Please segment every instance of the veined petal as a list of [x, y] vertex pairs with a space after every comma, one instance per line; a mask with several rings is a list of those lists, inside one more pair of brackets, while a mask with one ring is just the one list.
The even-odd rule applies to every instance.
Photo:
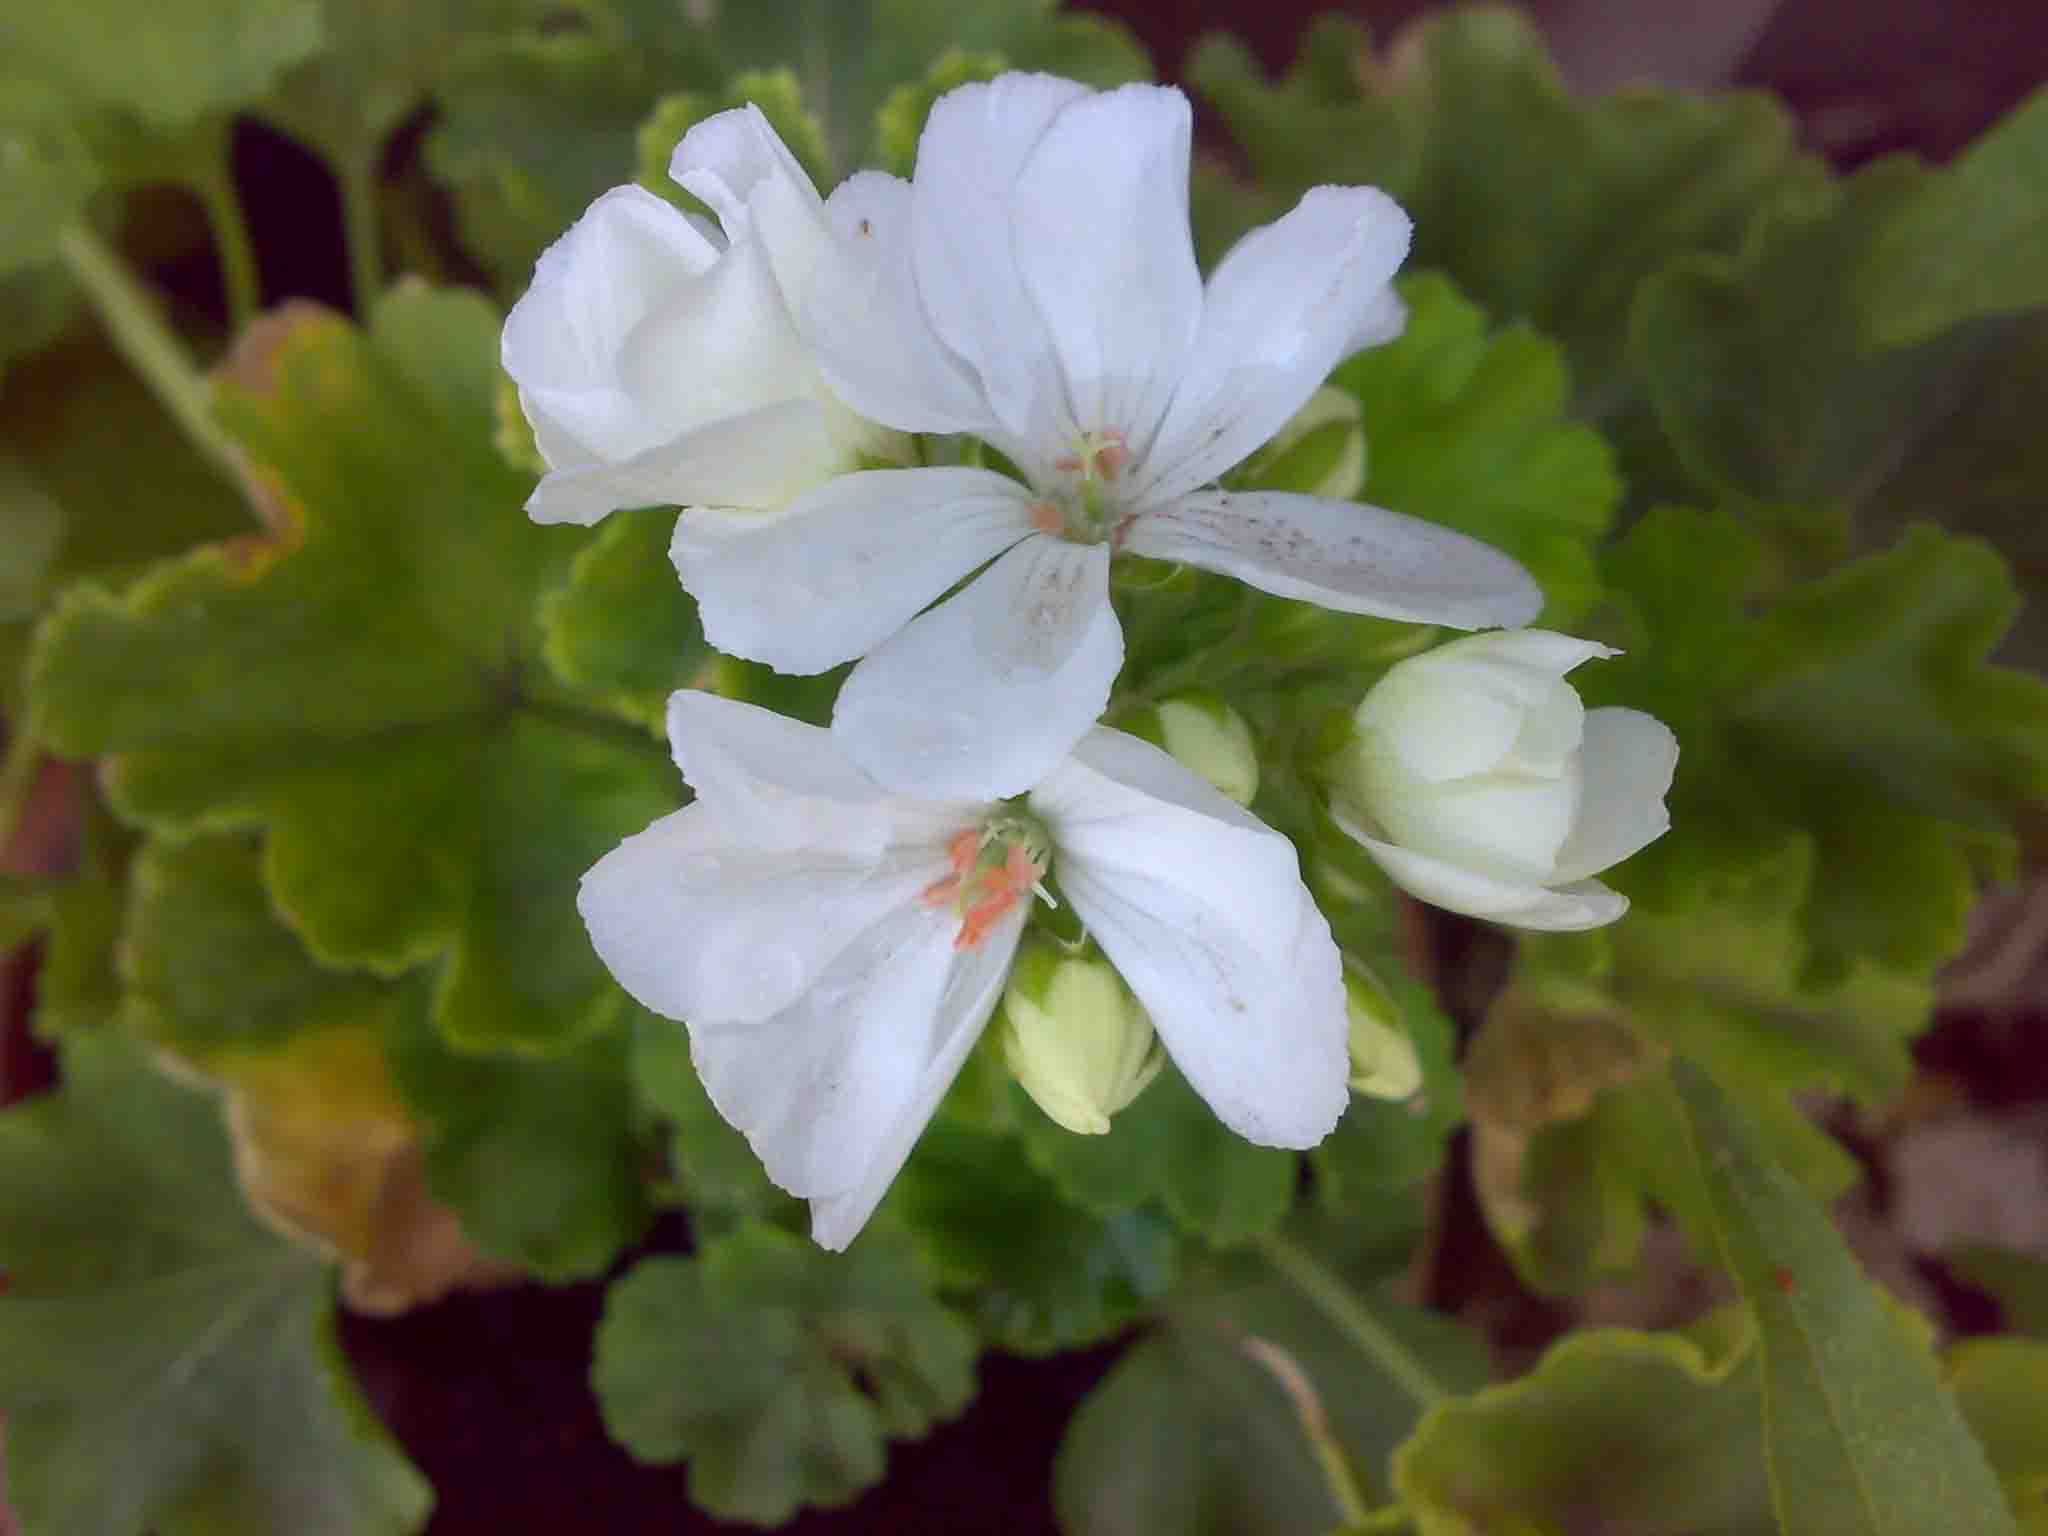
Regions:
[[933, 333], [919, 298], [909, 260], [910, 184], [879, 172], [861, 172], [841, 184], [828, 200], [827, 215], [836, 248], [833, 258], [820, 267], [797, 318], [820, 369], [838, 395], [863, 416], [902, 431], [997, 435], [1001, 430], [974, 377]]
[[1248, 234], [1228, 252], [1208, 282], [1195, 349], [1131, 493], [1141, 501], [1169, 501], [1208, 483], [1272, 438], [1304, 404], [1344, 356], [1398, 334], [1406, 313], [1388, 283], [1408, 252], [1412, 222], [1393, 200], [1373, 187], [1316, 187], [1282, 219]]
[[865, 1225], [909, 1155], [981, 1035], [1000, 998], [1025, 923], [1026, 911], [1022, 907], [999, 922], [979, 947], [955, 954], [938, 1007], [929, 1057], [910, 1092], [898, 1102], [883, 1134], [873, 1143], [858, 1180], [840, 1192], [812, 1198], [812, 1236], [819, 1245], [833, 1251], [843, 1250]]
[[1123, 657], [1122, 632], [1109, 601], [1107, 545], [1082, 546], [1036, 534], [1018, 544], [958, 594], [911, 623], [873, 652], [852, 673], [837, 699], [832, 731], [846, 753], [877, 781], [900, 793], [991, 801], [1021, 793], [1040, 781], [1101, 716]]
[[802, 846], [772, 851], [737, 843], [734, 825], [711, 803], [699, 801], [627, 839], [584, 875], [577, 904], [598, 955], [625, 989], [647, 1008], [676, 1020], [763, 1020], [795, 1004], [853, 940], [894, 911], [916, 909], [921, 892], [947, 867], [940, 847], [867, 861]]
[[1520, 564], [1489, 545], [1437, 525], [1374, 507], [1286, 493], [1208, 491], [1141, 513], [1131, 520], [1123, 544], [1130, 552], [1222, 572], [1272, 594], [1342, 611], [1463, 629], [1525, 624], [1540, 610], [1543, 594]]
[[1329, 929], [1301, 880], [1293, 845], [1159, 750], [1123, 733], [1097, 727], [1029, 797], [1052, 833], [1059, 887], [1147, 1011], [1168, 1052], [1189, 1081], [1230, 1128], [1258, 1144], [1306, 1148], [1333, 1129], [1347, 1102], [1348, 1023], [1340, 957]]
[[543, 477], [525, 506], [535, 523], [592, 525], [614, 510], [655, 505], [703, 505], [737, 508], [766, 508], [783, 506], [845, 466], [846, 450], [833, 434], [827, 409], [815, 398], [781, 400], [701, 425], [623, 462], [558, 469]]
[[755, 239], [764, 247], [786, 298], [793, 308], [800, 303], [827, 245], [821, 199], [809, 178], [758, 108], [751, 103], [709, 117], [691, 128], [671, 156], [670, 177], [714, 210], [729, 240], [736, 245]]
[[988, 471], [962, 467], [864, 471], [833, 479], [771, 518], [698, 509], [678, 521], [671, 553], [684, 586], [697, 600], [706, 638], [721, 650], [797, 674], [815, 673], [867, 653], [896, 633], [955, 582], [1031, 533], [1030, 493], [1014, 481]]
[[692, 1020], [692, 1058], [719, 1113], [746, 1135], [774, 1182], [807, 1200], [845, 1197], [840, 1219], [818, 1238], [827, 1246], [844, 1246], [872, 1208], [851, 1210], [871, 1184], [878, 1199], [937, 1103], [930, 1081], [941, 1072], [948, 1083], [994, 1007], [987, 972], [1005, 970], [1021, 920], [979, 950], [956, 952], [949, 916], [915, 904], [884, 915], [852, 940], [808, 990], [775, 1015], [757, 1020]]
[[663, 440], [675, 425], [660, 403], [641, 400], [622, 373], [622, 358], [637, 335], [719, 260], [719, 253], [679, 211], [642, 188], [628, 185], [605, 192], [538, 260], [532, 284], [508, 315], [501, 339], [501, 363], [516, 383], [543, 450], [556, 467], [628, 457]]
[[1048, 436], [1041, 429], [1063, 405], [1049, 341], [1017, 267], [1012, 230], [1013, 198], [1020, 173], [1061, 109], [1091, 94], [1081, 84], [1044, 75], [1015, 73], [950, 91], [933, 106], [920, 141], [911, 204], [910, 248], [916, 284], [931, 327], [948, 348], [973, 370], [995, 416], [1016, 439], [1029, 442]]
[[1599, 872], [1632, 855], [1670, 829], [1670, 816], [1663, 801], [1672, 783], [1680, 748], [1668, 726], [1643, 712], [1611, 706], [1591, 711], [1585, 717], [1581, 762], [1584, 777], [1580, 816], [1557, 859], [1557, 877], [1574, 881]]
[[1018, 273], [1053, 345], [1073, 425], [1083, 431], [1111, 428], [1127, 432], [1135, 444], [1159, 420], [1193, 347], [1203, 313], [1202, 281], [1194, 257], [1188, 210], [1191, 116], [1186, 97], [1169, 87], [1134, 84], [1074, 101], [1058, 112], [1032, 151], [1015, 187], [1010, 238]]
[[1620, 918], [1628, 909], [1628, 899], [1597, 881], [1586, 880], [1554, 887], [1501, 880], [1376, 839], [1338, 814], [1338, 824], [1359, 842], [1394, 883], [1417, 898], [1438, 907], [1518, 927], [1542, 931], [1578, 931], [1604, 926]]

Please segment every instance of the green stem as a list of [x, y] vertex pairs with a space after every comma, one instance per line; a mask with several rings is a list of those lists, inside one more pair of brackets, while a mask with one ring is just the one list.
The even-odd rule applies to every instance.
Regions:
[[355, 154], [336, 161], [355, 314], [366, 321], [382, 289], [383, 272], [376, 191], [376, 156]]
[[260, 282], [253, 244], [227, 156], [225, 134], [218, 158], [194, 188], [203, 206], [214, 239], [225, 288], [231, 331], [238, 334], [258, 313], [261, 303]]
[[1326, 1315], [1329, 1320], [1407, 1394], [1419, 1409], [1427, 1410], [1449, 1401], [1454, 1394], [1437, 1380], [1415, 1354], [1362, 1303], [1347, 1284], [1306, 1251], [1274, 1232], [1256, 1240], [1265, 1258]]
[[173, 417], [196, 448], [215, 462], [235, 483], [240, 484], [240, 458], [232, 442], [211, 416], [211, 388], [159, 311], [155, 298], [118, 255], [82, 222], [66, 228], [57, 238], [60, 255], [91, 301], [113, 344]]

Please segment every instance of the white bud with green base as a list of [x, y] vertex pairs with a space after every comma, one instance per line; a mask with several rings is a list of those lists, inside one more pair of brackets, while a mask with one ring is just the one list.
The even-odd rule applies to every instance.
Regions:
[[1050, 943], [1028, 942], [1017, 958], [1002, 1005], [1001, 1042], [1011, 1072], [1049, 1118], [1071, 1132], [1092, 1135], [1108, 1132], [1112, 1116], [1132, 1103], [1159, 1072], [1165, 1058], [1149, 1017], [1112, 966], [1098, 955], [1069, 955]]
[[1119, 727], [1161, 748], [1239, 805], [1249, 805], [1257, 793], [1260, 769], [1256, 742], [1244, 718], [1219, 698], [1203, 691], [1182, 693], [1119, 719]]
[[1358, 970], [1347, 968], [1345, 980], [1349, 1029], [1348, 1044], [1352, 1073], [1349, 1086], [1361, 1095], [1388, 1100], [1406, 1100], [1422, 1087], [1423, 1074], [1419, 1056], [1407, 1032], [1399, 1005], [1377, 980]]

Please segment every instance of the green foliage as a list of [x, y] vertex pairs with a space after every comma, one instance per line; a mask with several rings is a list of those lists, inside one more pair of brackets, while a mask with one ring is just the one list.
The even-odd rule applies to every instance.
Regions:
[[[56, 258], [60, 232], [83, 212], [98, 182], [98, 167], [62, 96], [38, 81], [0, 78], [0, 142], [5, 156], [0, 165], [0, 277]], [[5, 23], [0, 21], [0, 37], [5, 37]]]
[[1607, 530], [1622, 491], [1609, 450], [1596, 431], [1565, 419], [1571, 393], [1566, 362], [1557, 346], [1520, 325], [1490, 333], [1486, 316], [1440, 276], [1421, 276], [1399, 284], [1411, 314], [1399, 340], [1361, 354], [1339, 369], [1331, 382], [1361, 400], [1366, 428], [1367, 473], [1360, 500], [1446, 524], [1504, 549], [1526, 565], [1546, 592], [1545, 624], [1568, 624], [1589, 610], [1599, 593], [1595, 546]]
[[665, 1120], [670, 1130], [670, 1170], [700, 1232], [712, 1223], [747, 1215], [766, 1215], [790, 1205], [790, 1199], [775, 1189], [744, 1137], [717, 1114], [691, 1060], [687, 1034], [680, 1025], [635, 1009], [628, 1066], [642, 1109]]
[[646, 1259], [610, 1288], [591, 1377], [609, 1430], [639, 1461], [689, 1460], [690, 1498], [712, 1515], [765, 1525], [786, 1521], [802, 1506], [842, 1505], [882, 1476], [887, 1438], [915, 1437], [964, 1408], [974, 1392], [972, 1331], [934, 1300], [916, 1256], [877, 1232], [840, 1258], [775, 1229], [754, 1224], [711, 1242], [694, 1259]]
[[411, 1532], [423, 1525], [432, 1497], [349, 1384], [334, 1343], [328, 1276], [318, 1260], [257, 1225], [242, 1208], [212, 1103], [154, 1074], [124, 1041], [75, 1039], [64, 1052], [65, 1086], [58, 1094], [0, 1115], [0, 1256], [10, 1287], [0, 1302], [0, 1406], [8, 1415], [9, 1496], [32, 1531], [136, 1536], [148, 1529], [184, 1536], [284, 1529], [336, 1536]]
[[741, 71], [716, 95], [688, 92], [661, 97], [637, 134], [638, 181], [650, 190], [690, 206], [695, 205], [670, 177], [669, 167], [676, 148], [692, 126], [718, 113], [748, 105], [756, 106], [814, 183], [829, 191], [829, 153], [822, 129], [804, 104], [796, 74], [786, 69]]
[[1761, 1152], [1754, 1128], [1699, 1071], [1682, 1062], [1672, 1072], [1693, 1149], [1706, 1183], [1723, 1257], [1756, 1318], [1761, 1359], [1766, 1451], [1776, 1512], [1787, 1536], [1873, 1532], [2012, 1532], [2016, 1528], [1984, 1455], [1939, 1377], [1922, 1329], [1911, 1326], [1860, 1271], [1820, 1206]]
[[108, 779], [117, 809], [140, 824], [172, 832], [253, 824], [266, 830], [266, 884], [317, 960], [394, 974], [443, 958], [433, 1005], [437, 1027], [459, 1044], [556, 1050], [617, 1020], [621, 1003], [570, 914], [574, 883], [600, 854], [675, 804], [673, 769], [651, 742], [560, 702], [537, 668], [536, 596], [561, 579], [575, 542], [528, 526], [518, 512], [527, 484], [490, 449], [495, 316], [478, 300], [411, 288], [387, 301], [368, 337], [333, 319], [302, 317], [277, 339], [261, 388], [231, 395], [227, 410], [249, 452], [278, 489], [281, 527], [268, 542], [208, 548], [160, 569], [120, 597], [93, 585], [73, 589], [44, 631], [34, 667], [31, 727], [61, 752], [114, 755]]
[[2035, 1340], [1980, 1338], [1960, 1342], [1943, 1360], [1943, 1379], [2002, 1486], [2022, 1536], [2039, 1536], [2048, 1531], [2048, 1436], [2043, 1433], [2039, 1408], [2048, 1390], [2048, 1347]]

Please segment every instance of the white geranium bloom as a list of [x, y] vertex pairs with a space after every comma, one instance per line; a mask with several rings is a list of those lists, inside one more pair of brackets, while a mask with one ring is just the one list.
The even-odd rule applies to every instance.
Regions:
[[[879, 470], [832, 481], [771, 523], [706, 514], [679, 524], [673, 555], [715, 646], [792, 673], [814, 672], [865, 655], [841, 695], [833, 727], [846, 752], [881, 783], [907, 791], [984, 798], [1015, 794], [1044, 777], [1101, 714], [1122, 658], [1122, 634], [1109, 602], [1109, 562], [1121, 552], [1196, 565], [1330, 608], [1464, 628], [1528, 622], [1541, 603], [1531, 578], [1504, 554], [1436, 526], [1347, 501], [1204, 489], [1280, 431], [1344, 356], [1397, 335], [1405, 317], [1388, 281], [1408, 250], [1409, 219], [1380, 191], [1317, 187], [1286, 217], [1245, 237], [1203, 284], [1188, 222], [1189, 106], [1178, 90], [1135, 85], [1103, 94], [1051, 77], [1015, 74], [952, 91], [932, 109], [912, 182], [867, 172], [839, 187], [826, 210], [844, 255], [816, 280], [798, 316], [834, 389], [862, 415], [908, 432], [971, 433], [1001, 450], [1030, 483], [971, 467]], [[921, 610], [989, 561], [991, 567], [947, 603]]]
[[1332, 1130], [1347, 1100], [1347, 1013], [1339, 955], [1326, 923], [1301, 882], [1292, 845], [1148, 743], [1097, 728], [1021, 802], [922, 801], [892, 796], [856, 770], [831, 733], [705, 693], [680, 691], [670, 701], [671, 744], [697, 799], [609, 853], [585, 876], [578, 905], [603, 962], [642, 1005], [688, 1025], [695, 1064], [718, 1111], [745, 1134], [777, 1184], [811, 1202], [815, 1240], [842, 1249], [867, 1222], [1002, 996], [1036, 884], [1055, 868], [1063, 892], [1144, 1008], [1183, 1074], [1230, 1128], [1258, 1144], [1306, 1148]]
[[635, 185], [610, 189], [540, 258], [531, 287], [507, 316], [501, 354], [549, 470], [527, 505], [535, 521], [591, 524], [620, 507], [674, 503], [757, 509], [778, 507], [885, 446], [892, 435], [854, 416], [827, 388], [791, 317], [834, 247], [817, 191], [757, 108], [750, 106], [711, 117], [690, 130], [673, 157], [671, 175], [718, 214], [722, 232]]
[[1333, 815], [1400, 887], [1433, 905], [1524, 928], [1563, 931], [1603, 926], [1625, 914], [1628, 899], [1591, 877], [1639, 850], [1670, 827], [1663, 801], [1672, 781], [1679, 749], [1671, 730], [1646, 713], [1618, 707], [1586, 711], [1564, 674], [1588, 659], [1619, 654], [1605, 645], [1531, 629], [1465, 637], [1395, 665], [1355, 711], [1353, 736], [1333, 772]]

